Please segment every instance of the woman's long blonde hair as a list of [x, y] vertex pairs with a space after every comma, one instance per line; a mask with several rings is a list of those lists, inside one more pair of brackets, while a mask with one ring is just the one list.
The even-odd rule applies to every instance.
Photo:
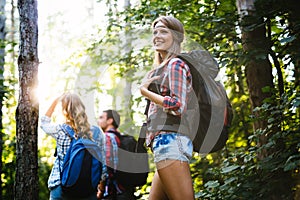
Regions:
[[85, 107], [79, 96], [75, 94], [71, 93], [64, 93], [61, 98], [62, 106], [62, 110], [66, 120], [66, 123], [72, 127], [78, 137], [80, 137], [92, 139], [92, 133], [90, 129], [90, 125], [88, 121], [88, 118], [85, 111]]
[[178, 56], [177, 55], [181, 52], [181, 43], [183, 42], [184, 38], [184, 28], [182, 23], [177, 19], [171, 16], [160, 16], [153, 22], [152, 26], [153, 30], [158, 22], [162, 22], [166, 27], [170, 29], [174, 40], [172, 45], [169, 50], [168, 48], [168, 53], [164, 61], [162, 58], [159, 52], [155, 52], [154, 63], [157, 66], [161, 65], [164, 62], [166, 62], [171, 59]]

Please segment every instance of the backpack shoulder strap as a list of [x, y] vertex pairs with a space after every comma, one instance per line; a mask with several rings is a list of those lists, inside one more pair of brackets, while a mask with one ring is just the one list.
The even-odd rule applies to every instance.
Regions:
[[111, 133], [112, 133], [118, 137], [122, 136], [121, 135], [121, 133], [115, 130], [111, 129], [110, 129], [106, 132]]
[[143, 148], [145, 143], [147, 128], [147, 123], [143, 123], [141, 128], [140, 129], [138, 140], [135, 148], [135, 152], [137, 153], [139, 149]]
[[61, 127], [64, 132], [68, 134], [71, 139], [75, 139], [75, 133], [73, 129], [70, 125], [64, 123], [64, 124], [61, 125]]
[[[156, 82], [158, 81], [153, 81], [148, 87], [149, 90], [158, 94], [160, 94], [160, 91], [159, 86], [161, 83]], [[162, 67], [164, 66], [160, 66], [160, 67], [154, 70], [151, 76], [152, 77], [159, 75], [162, 73], [163, 73], [164, 68]], [[150, 106], [150, 100], [147, 98], [145, 98], [146, 102], [146, 107], [144, 113], [145, 117], [146, 116], [148, 115], [148, 111]]]
[[[63, 124], [60, 126], [64, 133], [68, 134], [69, 138], [70, 136], [71, 141], [70, 146], [68, 150], [66, 156], [65, 154], [64, 163], [66, 159], [69, 158], [69, 152], [73, 144], [74, 138], [75, 140], [75, 135], [74, 131], [71, 126], [68, 125], [64, 123], [65, 124]], [[59, 163], [60, 179], [61, 180], [62, 180], [62, 176], [61, 161], [60, 157], [58, 156]]]
[[115, 130], [109, 129], [111, 130], [108, 130], [106, 134], [110, 135], [110, 137], [114, 137], [114, 138], [116, 141], [118, 146], [122, 145], [121, 144], [121, 137], [122, 137], [121, 133]]

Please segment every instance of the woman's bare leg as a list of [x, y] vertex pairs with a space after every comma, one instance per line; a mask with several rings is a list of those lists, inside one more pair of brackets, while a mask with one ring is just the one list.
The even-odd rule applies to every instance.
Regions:
[[[191, 175], [189, 165], [189, 163], [176, 160], [165, 160], [167, 161], [162, 161], [157, 164], [158, 171], [156, 173], [156, 177], [154, 177], [152, 184], [154, 188], [150, 191], [150, 197], [153, 197], [152, 200], [168, 199], [173, 200], [194, 200], [194, 193]], [[165, 193], [169, 197], [165, 199]], [[152, 192], [156, 196], [152, 196], [151, 192]]]
[[165, 191], [164, 193], [164, 186], [162, 184], [157, 171], [156, 171], [153, 178], [151, 186], [151, 188], [149, 196], [149, 200], [168, 200], [168, 196], [167, 198]]

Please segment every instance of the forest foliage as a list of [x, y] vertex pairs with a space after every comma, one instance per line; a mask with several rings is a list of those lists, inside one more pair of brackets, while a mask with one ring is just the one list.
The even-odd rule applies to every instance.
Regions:
[[[197, 1], [173, 0], [163, 1], [153, 0], [149, 1], [143, 0], [122, 9], [118, 8], [118, 1], [105, 1], [109, 10], [106, 15], [107, 19], [107, 25], [93, 41], [86, 43], [82, 52], [74, 52], [75, 56], [66, 61], [71, 70], [93, 76], [99, 76], [103, 72], [99, 66], [110, 66], [112, 76], [117, 79], [122, 79], [137, 86], [143, 76], [152, 64], [152, 56], [151, 42], [147, 41], [151, 32], [150, 26], [153, 20], [160, 15], [173, 15], [183, 22], [188, 40], [186, 44], [190, 49], [201, 47], [211, 52], [218, 61], [221, 70], [224, 74], [222, 80], [228, 92], [234, 111], [234, 117], [227, 145], [222, 151], [206, 155], [194, 154], [191, 164], [191, 171], [194, 182], [195, 196], [199, 199], [300, 199], [300, 179], [299, 175], [300, 159], [300, 127], [300, 84], [300, 18], [298, 12], [300, 6], [297, 0], [255, 0], [255, 12], [242, 19], [235, 0], [209, 0]], [[12, 110], [16, 104], [11, 86], [17, 81], [11, 77], [7, 77], [8, 87], [4, 88], [6, 96], [3, 103], [10, 112], [8, 121], [4, 122], [2, 153], [3, 168], [1, 176], [3, 189], [2, 194], [2, 199], [13, 199], [13, 190], [15, 166], [15, 124]], [[273, 86], [261, 88], [264, 93], [271, 94], [258, 106], [253, 107], [253, 98], [248, 89], [249, 80], [246, 73], [248, 64], [254, 61], [259, 63], [262, 58], [267, 58], [272, 70]], [[39, 148], [39, 167], [40, 199], [48, 199], [47, 181], [51, 168], [48, 160], [52, 155], [52, 151], [46, 148]], [[251, 32], [264, 26], [266, 43], [264, 49], [257, 49], [249, 52], [243, 48], [243, 33]], [[134, 108], [129, 115], [133, 122], [122, 125], [121, 130], [137, 132], [140, 124], [134, 121], [134, 116], [143, 116], [138, 108], [143, 105], [143, 99], [139, 96], [132, 95], [130, 103]], [[94, 79], [90, 89], [113, 96], [120, 91], [118, 84], [106, 91], [98, 81]], [[152, 169], [147, 184], [138, 190], [141, 195], [141, 199], [146, 199], [148, 194], [154, 169], [152, 164]], [[80, 54], [88, 55], [89, 61], [81, 65], [73, 63]], [[262, 129], [255, 128], [254, 123], [266, 120], [266, 126]], [[66, 80], [74, 80], [74, 74], [68, 76]], [[259, 74], [263, 80], [265, 74]], [[70, 69], [66, 70], [65, 77]], [[105, 35], [99, 35], [104, 31]]]

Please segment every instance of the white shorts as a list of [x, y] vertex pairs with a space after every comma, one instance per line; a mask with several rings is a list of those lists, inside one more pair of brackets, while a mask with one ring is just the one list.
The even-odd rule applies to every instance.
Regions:
[[192, 158], [193, 146], [192, 142], [189, 137], [186, 136], [181, 134], [170, 132], [172, 133], [165, 133], [155, 136], [152, 146], [154, 157], [154, 162], [157, 163], [164, 160], [177, 160], [186, 162], [190, 162], [191, 158]]

